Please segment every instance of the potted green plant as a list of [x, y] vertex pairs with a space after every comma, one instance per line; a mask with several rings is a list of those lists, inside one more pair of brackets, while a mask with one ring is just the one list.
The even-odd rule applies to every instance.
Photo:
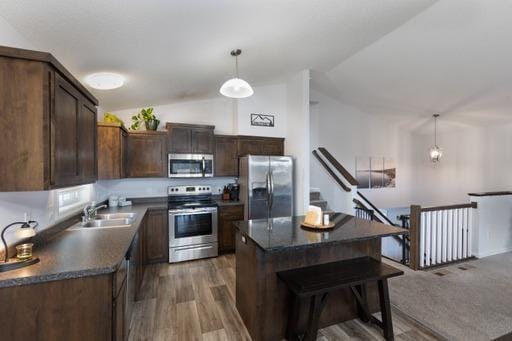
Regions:
[[158, 128], [160, 121], [156, 117], [153, 112], [154, 108], [150, 107], [142, 110], [136, 115], [132, 116], [132, 124], [130, 128], [132, 130], [139, 130], [142, 123], [144, 123], [146, 130], [150, 130], [154, 131]]

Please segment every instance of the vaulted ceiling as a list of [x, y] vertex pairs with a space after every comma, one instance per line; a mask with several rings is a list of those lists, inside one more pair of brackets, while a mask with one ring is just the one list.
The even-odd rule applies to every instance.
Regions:
[[[469, 74], [475, 69], [482, 74], [486, 65], [476, 63], [476, 56], [463, 56], [465, 41], [449, 42], [475, 19], [486, 13], [451, 13], [431, 23], [421, 21], [398, 35], [389, 33], [395, 31], [437, 1], [431, 0], [198, 0], [191, 1], [179, 0], [50, 0], [40, 1], [18, 0], [0, 0], [0, 15], [37, 48], [53, 53], [69, 70], [82, 80], [88, 73], [113, 70], [128, 77], [127, 85], [119, 89], [107, 91], [93, 91], [105, 109], [111, 110], [166, 103], [218, 94], [220, 84], [232, 76], [234, 65], [228, 51], [239, 47], [244, 51], [240, 59], [241, 76], [254, 85], [272, 83], [302, 69], [311, 69], [328, 76], [336, 86], [335, 96], [364, 106], [370, 113], [376, 107], [397, 105], [400, 97], [415, 94], [426, 86], [441, 83], [450, 88], [460, 82], [473, 80]], [[456, 70], [457, 81], [445, 79], [446, 72], [419, 74], [414, 68], [424, 68], [427, 61], [441, 63], [447, 52], [455, 54], [449, 62]], [[410, 107], [436, 109], [439, 100], [436, 93], [427, 92], [420, 104], [406, 98], [402, 110]], [[460, 95], [438, 110], [463, 105], [468, 99]], [[495, 41], [492, 36], [477, 46], [473, 45], [472, 52]], [[491, 51], [480, 51], [486, 63], [492, 63]], [[469, 57], [471, 62], [464, 71], [458, 61], [465, 62]], [[475, 85], [472, 91], [492, 91]], [[423, 42], [427, 37], [440, 41], [438, 47], [434, 41]], [[420, 81], [418, 86], [407, 86], [410, 81]], [[386, 92], [396, 86], [394, 93]]]
[[381, 115], [403, 121], [404, 127], [412, 129], [432, 128], [431, 115], [439, 112], [443, 121], [456, 125], [479, 126], [497, 124], [512, 120], [512, 74], [511, 70], [512, 52], [510, 37], [512, 30], [512, 1], [490, 0], [451, 0], [438, 2], [393, 31], [330, 69], [313, 73], [312, 85], [345, 103], [351, 104], [370, 114]]

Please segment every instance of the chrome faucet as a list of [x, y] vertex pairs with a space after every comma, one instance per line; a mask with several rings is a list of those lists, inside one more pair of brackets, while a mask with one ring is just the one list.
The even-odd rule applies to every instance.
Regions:
[[104, 205], [96, 206], [96, 201], [95, 203], [94, 201], [84, 207], [82, 217], [82, 223], [86, 223], [96, 218], [97, 211], [102, 208], [107, 208], [107, 205]]

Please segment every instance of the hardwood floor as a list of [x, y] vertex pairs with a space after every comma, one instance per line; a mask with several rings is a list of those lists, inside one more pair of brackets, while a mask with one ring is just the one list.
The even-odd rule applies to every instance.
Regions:
[[[151, 340], [202, 340], [206, 341], [221, 340], [251, 340], [249, 335], [236, 309], [235, 302], [235, 255], [226, 255], [221, 257], [175, 264], [161, 264], [148, 266], [143, 280], [141, 299], [136, 303], [131, 324], [130, 341]], [[335, 340], [384, 340], [380, 329], [373, 325], [367, 325], [357, 320], [353, 320], [321, 329], [318, 335], [318, 340], [326, 341]], [[395, 340], [439, 340], [401, 316], [395, 311], [393, 316]]]

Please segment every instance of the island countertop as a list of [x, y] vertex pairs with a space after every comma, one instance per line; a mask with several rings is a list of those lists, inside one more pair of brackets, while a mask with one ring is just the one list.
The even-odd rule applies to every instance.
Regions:
[[336, 213], [331, 217], [331, 221], [335, 224], [335, 228], [324, 231], [320, 231], [304, 228], [300, 225], [304, 220], [305, 216], [297, 216], [266, 219], [261, 219], [235, 222], [236, 226], [241, 233], [254, 241], [256, 245], [266, 252], [273, 252], [285, 249], [311, 247], [318, 246], [322, 244], [344, 243], [386, 237], [386, 236], [408, 234], [407, 230], [373, 221], [357, 218], [353, 216], [341, 213]]

